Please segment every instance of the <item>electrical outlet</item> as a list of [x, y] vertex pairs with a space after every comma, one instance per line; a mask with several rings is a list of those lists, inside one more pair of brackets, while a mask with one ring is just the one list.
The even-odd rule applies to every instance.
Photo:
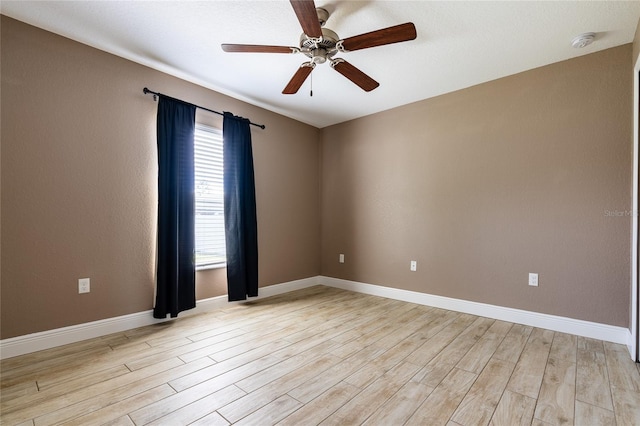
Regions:
[[344, 263], [345, 261], [345, 259], [344, 254], [339, 254], [339, 263]]
[[538, 286], [538, 274], [536, 273], [529, 273], [529, 280], [528, 282], [529, 286]]
[[78, 292], [79, 294], [88, 293], [90, 292], [90, 278], [83, 278], [78, 280]]
[[417, 271], [417, 261], [411, 261], [410, 264], [410, 270], [413, 271]]

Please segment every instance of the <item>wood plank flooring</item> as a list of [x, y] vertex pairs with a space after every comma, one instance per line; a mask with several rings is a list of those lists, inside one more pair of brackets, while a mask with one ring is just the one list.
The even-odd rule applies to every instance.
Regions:
[[631, 361], [626, 347], [611, 343], [322, 286], [318, 286], [203, 314], [47, 350], [1, 361], [0, 423], [4, 425], [318, 425], [604, 425], [640, 425], [640, 368]]

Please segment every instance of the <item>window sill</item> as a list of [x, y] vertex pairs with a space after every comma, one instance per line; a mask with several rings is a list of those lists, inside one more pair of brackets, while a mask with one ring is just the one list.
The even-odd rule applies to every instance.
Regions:
[[200, 266], [196, 267], [196, 271], [201, 271], [215, 269], [219, 269], [226, 268], [226, 263], [218, 263], [220, 264], [216, 264]]

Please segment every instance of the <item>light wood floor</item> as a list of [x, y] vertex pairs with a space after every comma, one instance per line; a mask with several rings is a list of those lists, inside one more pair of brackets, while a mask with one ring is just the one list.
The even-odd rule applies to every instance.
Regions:
[[40, 425], [64, 424], [83, 425], [222, 425], [232, 424], [332, 425], [536, 425], [559, 424], [594, 425], [603, 424], [640, 425], [640, 369], [630, 359], [626, 346], [480, 317], [318, 286], [217, 311], [103, 337], [2, 361], [1, 424]]

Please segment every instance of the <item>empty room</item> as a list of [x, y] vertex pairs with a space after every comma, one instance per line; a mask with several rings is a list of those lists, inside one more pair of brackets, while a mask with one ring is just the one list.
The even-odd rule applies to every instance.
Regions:
[[1, 1], [0, 8], [0, 424], [5, 425], [537, 425], [640, 425], [638, 228], [640, 85], [640, 1], [349, 1], [345, 0], [197, 1]]

